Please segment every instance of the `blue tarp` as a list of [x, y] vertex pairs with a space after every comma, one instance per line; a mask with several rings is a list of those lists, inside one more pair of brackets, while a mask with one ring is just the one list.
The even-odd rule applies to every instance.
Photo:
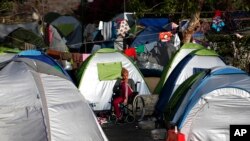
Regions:
[[167, 18], [142, 18], [138, 20], [138, 24], [148, 27], [149, 26], [158, 27], [162, 27], [169, 23], [169, 19]]
[[132, 47], [136, 47], [140, 45], [145, 45], [143, 44], [150, 43], [156, 41], [160, 40], [159, 39], [159, 33], [165, 31], [163, 28], [159, 27], [156, 27], [151, 26], [147, 27], [137, 35], [137, 36], [134, 40], [131, 45]]

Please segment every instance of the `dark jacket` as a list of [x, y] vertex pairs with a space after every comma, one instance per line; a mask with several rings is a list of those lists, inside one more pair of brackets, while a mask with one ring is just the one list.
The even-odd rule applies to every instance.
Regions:
[[[113, 92], [115, 96], [121, 96], [121, 85], [120, 85], [122, 80], [121, 79], [117, 79], [117, 80], [113, 88]], [[135, 84], [135, 83], [133, 79], [128, 79], [128, 83], [134, 92], [136, 91]]]

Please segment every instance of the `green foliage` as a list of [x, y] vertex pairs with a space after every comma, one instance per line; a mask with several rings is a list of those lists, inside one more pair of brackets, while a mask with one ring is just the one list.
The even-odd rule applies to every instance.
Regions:
[[13, 7], [13, 2], [8, 0], [1, 0], [0, 3], [0, 12], [9, 11], [11, 11]]
[[[141, 14], [142, 15], [149, 13], [154, 14], [168, 14], [179, 13], [176, 15], [181, 15], [178, 17], [183, 18], [190, 18], [192, 13], [193, 13], [198, 9], [198, 5], [200, 0], [166, 0], [162, 1], [158, 0], [150, 0], [152, 1], [146, 0], [142, 1], [138, 0], [130, 0], [127, 4], [127, 8], [129, 11], [136, 12], [140, 18]], [[216, 9], [225, 10], [229, 9], [240, 10], [247, 10], [247, 12], [250, 8], [250, 1], [248, 0], [220, 0], [222, 1], [214, 0], [204, 0], [204, 5], [203, 3], [202, 11], [213, 11]], [[204, 14], [201, 16], [206, 17], [211, 17], [211, 13], [209, 14]]]
[[245, 35], [241, 38], [236, 38], [238, 37], [234, 34], [224, 34], [208, 33], [206, 36], [206, 37], [209, 41], [211, 43], [210, 45], [212, 48], [214, 50], [223, 58], [225, 59], [226, 63], [242, 69], [242, 70], [249, 71], [248, 65], [250, 64], [250, 60], [248, 58], [250, 54], [250, 35]]

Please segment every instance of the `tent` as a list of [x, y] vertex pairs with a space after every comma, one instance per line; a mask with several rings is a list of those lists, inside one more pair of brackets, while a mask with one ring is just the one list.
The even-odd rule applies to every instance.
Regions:
[[162, 27], [147, 26], [149, 27], [145, 27], [140, 33], [138, 33], [132, 42], [131, 46], [134, 47], [140, 46], [141, 45], [145, 45], [143, 44], [154, 42], [159, 40], [159, 33], [165, 31]]
[[[48, 141], [52, 140], [56, 141], [71, 140], [89, 140], [102, 141], [107, 139], [94, 114], [84, 97], [80, 94], [78, 90], [72, 82], [66, 79], [57, 71], [54, 68], [47, 64], [37, 60], [32, 60], [28, 58], [15, 58], [4, 65], [0, 65], [0, 96], [1, 94], [0, 104], [1, 108], [0, 113], [0, 132], [1, 140], [16, 141], [16, 140], [23, 141], [30, 141], [39, 140]], [[47, 70], [51, 70], [49, 74]]]
[[63, 52], [68, 52], [68, 47], [66, 43], [67, 43], [66, 39], [60, 34], [58, 29], [57, 29], [52, 25], [48, 25], [50, 26], [46, 27], [46, 32], [47, 30], [46, 34], [45, 39], [48, 44], [50, 50], [53, 50]]
[[250, 114], [250, 76], [245, 72], [237, 68], [230, 66], [222, 66], [209, 69], [201, 72], [197, 75], [191, 79], [185, 81], [177, 90], [174, 94], [166, 108], [165, 112], [172, 111], [169, 119], [177, 125], [181, 132], [185, 134], [187, 141], [210, 140], [208, 141], [229, 140], [229, 135], [230, 125], [246, 125], [250, 124], [249, 118]]
[[82, 26], [80, 22], [75, 18], [72, 16], [60, 16], [54, 20], [49, 24], [52, 25], [58, 30], [62, 37], [65, 37], [67, 46], [71, 49], [80, 49], [80, 48], [82, 45], [82, 37], [83, 35], [82, 31]]
[[52, 58], [44, 53], [41, 52], [36, 50], [26, 50], [28, 51], [23, 51], [19, 53], [16, 57], [23, 58], [28, 58], [38, 60], [50, 65], [56, 69], [57, 70], [63, 73], [68, 79], [72, 81], [72, 80], [69, 74], [65, 71], [61, 65]]
[[5, 38], [12, 32], [17, 29], [21, 27], [22, 28], [30, 31], [37, 35], [40, 35], [39, 32], [38, 28], [39, 26], [37, 22], [35, 21], [33, 22], [24, 23], [14, 24], [0, 24], [0, 42], [4, 41]]
[[44, 22], [48, 23], [49, 24], [62, 15], [56, 12], [49, 12], [45, 14], [43, 18]]
[[137, 89], [140, 95], [149, 95], [150, 93], [149, 89], [142, 75], [137, 67], [133, 64], [131, 60], [122, 53], [116, 50], [108, 48], [104, 48], [99, 50], [95, 53], [89, 56], [87, 60], [83, 62], [82, 66], [79, 69], [77, 75], [78, 81], [79, 83], [78, 88], [93, 108], [94, 111], [102, 111], [109, 110], [111, 105], [110, 101], [112, 96], [112, 90], [117, 78], [121, 77], [121, 68], [124, 67], [129, 70], [129, 78], [132, 78], [136, 82], [140, 82], [139, 86]]
[[214, 51], [206, 49], [198, 49], [200, 50], [195, 50], [191, 52], [178, 63], [169, 76], [164, 85], [159, 96], [159, 100], [156, 104], [156, 111], [158, 111], [162, 112], [164, 109], [169, 100], [177, 88], [187, 79], [194, 74], [195, 74], [205, 69], [211, 68], [217, 66], [224, 66], [226, 65], [220, 57]]
[[13, 58], [16, 54], [10, 53], [1, 53], [0, 51], [0, 63], [3, 62], [7, 61]]
[[5, 47], [6, 46], [0, 46], [0, 63], [3, 62], [7, 61], [13, 58], [17, 53], [22, 52], [18, 49]]
[[176, 51], [174, 47], [172, 46], [168, 46], [168, 44], [164, 43], [156, 42], [156, 41], [144, 45], [144, 52], [142, 53], [137, 53], [137, 64], [141, 71], [145, 77], [149, 77], [153, 76], [158, 77], [160, 78], [165, 65], [168, 63], [172, 56]]
[[26, 50], [28, 48], [24, 45], [28, 43], [35, 47], [31, 47], [34, 49], [46, 49], [47, 47], [45, 43], [44, 42], [43, 38], [39, 36], [33, 32], [27, 29], [25, 29], [21, 27], [20, 27], [8, 34], [9, 35], [5, 38], [4, 42], [10, 46], [12, 46], [14, 48], [18, 48], [22, 50]]
[[185, 43], [170, 59], [167, 63], [162, 72], [162, 74], [160, 80], [157, 85], [154, 91], [154, 93], [159, 94], [164, 84], [173, 70], [179, 62], [191, 52], [198, 49], [203, 49], [204, 47], [202, 45], [193, 43]]

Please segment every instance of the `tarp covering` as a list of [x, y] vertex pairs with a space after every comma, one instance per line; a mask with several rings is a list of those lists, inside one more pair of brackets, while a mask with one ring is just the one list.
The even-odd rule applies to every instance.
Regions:
[[169, 23], [169, 19], [167, 18], [142, 18], [138, 20], [138, 24], [141, 25], [148, 27], [149, 26], [157, 27], [161, 27], [161, 28]]
[[150, 43], [156, 41], [158, 41], [159, 37], [159, 33], [164, 30], [162, 29], [164, 28], [159, 27], [155, 27], [152, 26], [148, 27], [147, 27], [142, 30], [144, 31], [142, 31], [136, 36], [131, 45], [132, 47], [136, 47], [140, 45], [145, 45], [143, 44]]

